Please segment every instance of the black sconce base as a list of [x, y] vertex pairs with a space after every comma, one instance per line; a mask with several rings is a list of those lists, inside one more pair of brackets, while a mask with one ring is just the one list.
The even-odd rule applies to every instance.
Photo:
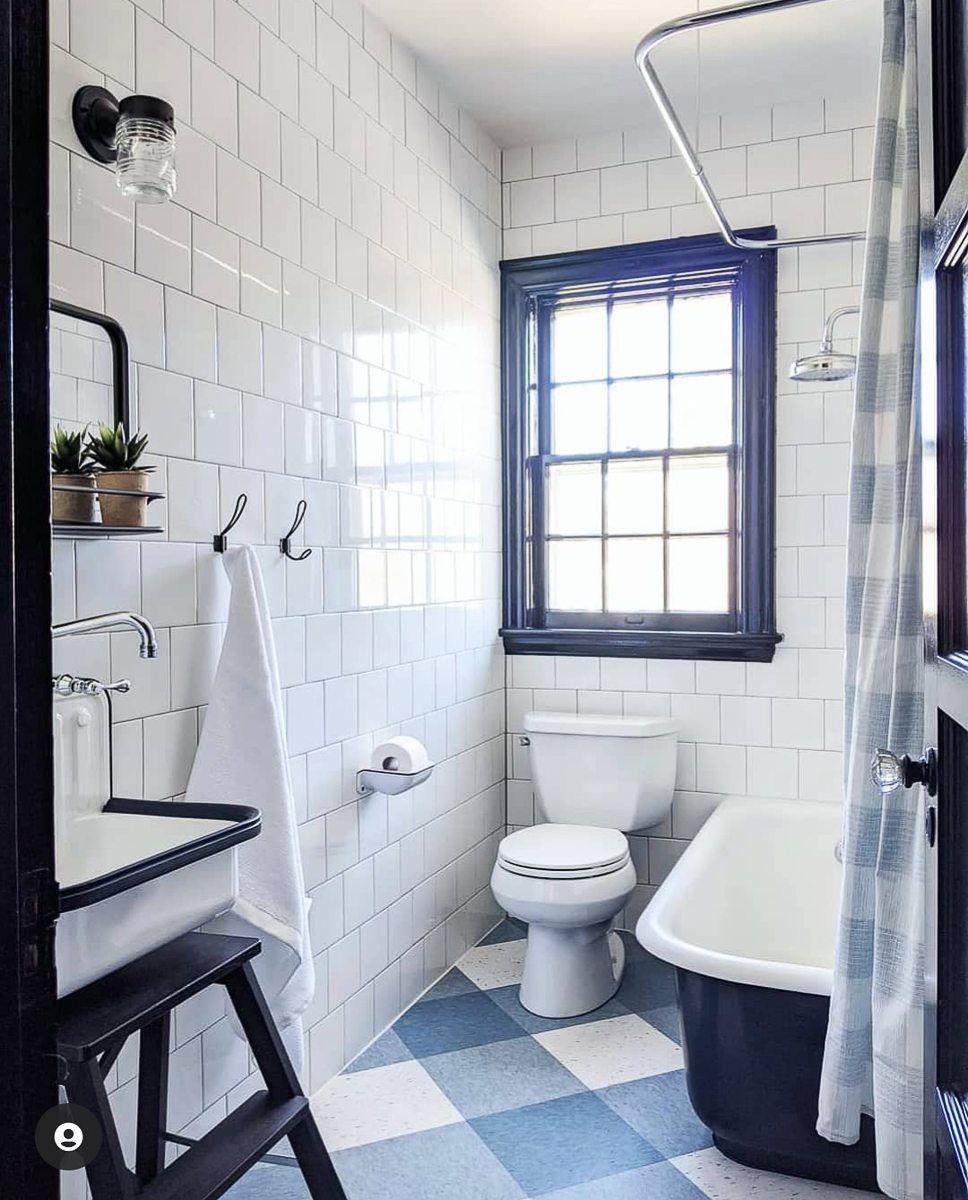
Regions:
[[112, 163], [116, 161], [115, 136], [119, 113], [118, 100], [111, 92], [101, 86], [87, 85], [79, 89], [74, 95], [72, 107], [73, 126], [80, 143], [92, 158], [101, 163]]

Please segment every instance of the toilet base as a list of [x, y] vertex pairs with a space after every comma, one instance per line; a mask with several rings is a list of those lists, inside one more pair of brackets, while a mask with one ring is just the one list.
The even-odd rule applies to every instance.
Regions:
[[610, 929], [610, 921], [587, 927], [559, 928], [530, 924], [519, 1000], [523, 1007], [536, 1016], [557, 1019], [579, 1016], [599, 1008], [614, 996], [620, 985], [625, 965], [625, 948], [620, 937]]

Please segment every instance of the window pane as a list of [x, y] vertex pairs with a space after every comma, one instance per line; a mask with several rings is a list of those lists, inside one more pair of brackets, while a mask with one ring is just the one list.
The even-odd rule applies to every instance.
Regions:
[[728, 539], [723, 537], [670, 538], [668, 554], [669, 586], [669, 611], [710, 612], [724, 612], [729, 610], [728, 557]]
[[552, 453], [562, 455], [606, 452], [607, 446], [607, 386], [603, 383], [564, 386], [553, 389], [551, 401], [553, 426], [552, 441]]
[[727, 292], [704, 296], [676, 298], [672, 306], [672, 368], [675, 372], [728, 369], [732, 366], [732, 295]]
[[602, 577], [601, 542], [597, 540], [548, 542], [548, 607], [554, 610], [579, 611], [602, 611]]
[[668, 444], [668, 382], [666, 378], [617, 383], [610, 388], [610, 450], [618, 452], [636, 449], [664, 449]]
[[600, 536], [602, 531], [602, 477], [600, 463], [555, 464], [548, 468], [548, 530], [549, 534], [566, 536], [587, 535]]
[[661, 461], [648, 460], [632, 462], [610, 462], [607, 473], [607, 520], [609, 534], [636, 534], [659, 533], [663, 532], [663, 473]]
[[663, 608], [663, 554], [661, 538], [609, 539], [606, 547], [607, 604], [609, 612], [661, 612]]
[[725, 455], [712, 455], [700, 457], [672, 458], [669, 462], [668, 489], [668, 530], [673, 533], [710, 532], [727, 529], [729, 520], [729, 477], [728, 460]]
[[615, 378], [665, 373], [668, 368], [668, 302], [664, 299], [644, 302], [619, 302], [613, 305], [611, 336], [611, 376]]
[[554, 382], [586, 381], [607, 378], [607, 309], [605, 304], [578, 308], [562, 308], [554, 313], [552, 328], [552, 378]]
[[708, 446], [731, 445], [733, 440], [732, 418], [733, 396], [733, 380], [731, 374], [680, 376], [673, 379], [671, 387], [671, 446], [682, 448]]

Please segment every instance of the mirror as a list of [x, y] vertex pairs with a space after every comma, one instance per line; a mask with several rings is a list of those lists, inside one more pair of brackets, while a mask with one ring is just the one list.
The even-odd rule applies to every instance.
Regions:
[[50, 392], [51, 434], [58, 424], [69, 431], [82, 432], [86, 426], [125, 424], [126, 430], [129, 422], [127, 341], [121, 325], [108, 316], [52, 300], [50, 304]]

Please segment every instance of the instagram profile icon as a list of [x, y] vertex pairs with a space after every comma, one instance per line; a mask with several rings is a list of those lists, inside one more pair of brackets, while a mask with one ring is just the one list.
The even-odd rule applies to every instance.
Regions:
[[61, 1171], [70, 1171], [85, 1167], [94, 1159], [101, 1147], [102, 1134], [99, 1122], [89, 1110], [77, 1104], [63, 1104], [50, 1109], [43, 1115], [38, 1123], [35, 1136], [36, 1146], [43, 1159], [50, 1165]]
[[53, 1135], [54, 1142], [60, 1150], [67, 1152], [80, 1149], [83, 1142], [83, 1132], [79, 1126], [69, 1123], [64, 1123], [57, 1127]]

